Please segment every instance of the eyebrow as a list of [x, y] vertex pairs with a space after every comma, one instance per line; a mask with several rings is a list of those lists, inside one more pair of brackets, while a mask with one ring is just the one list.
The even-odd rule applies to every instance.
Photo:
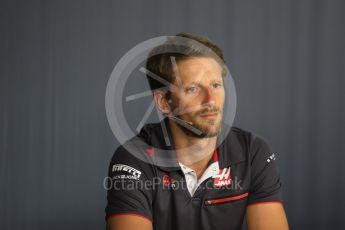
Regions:
[[[193, 85], [193, 84], [197, 85], [201, 85], [201, 83], [199, 82], [194, 81], [190, 83], [185, 84], [188, 85]], [[222, 81], [220, 80], [214, 79], [216, 80], [212, 80], [211, 83], [211, 84], [214, 83], [222, 83]]]
[[200, 85], [200, 82], [196, 82], [194, 81], [190, 83], [187, 84], [190, 85], [194, 85], [192, 84], [199, 85]]

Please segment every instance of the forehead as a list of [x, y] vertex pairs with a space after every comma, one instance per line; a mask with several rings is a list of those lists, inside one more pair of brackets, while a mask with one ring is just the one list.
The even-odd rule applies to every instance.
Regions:
[[190, 58], [183, 60], [179, 61], [177, 64], [179, 75], [183, 83], [187, 83], [193, 81], [204, 82], [218, 80], [222, 80], [222, 69], [218, 62], [215, 59], [206, 57], [192, 57], [194, 58]]

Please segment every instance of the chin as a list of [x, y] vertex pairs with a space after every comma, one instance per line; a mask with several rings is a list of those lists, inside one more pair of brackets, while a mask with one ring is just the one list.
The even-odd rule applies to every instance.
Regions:
[[204, 133], [203, 137], [209, 137], [207, 138], [214, 137], [218, 136], [219, 132], [206, 132], [208, 133]]
[[213, 137], [217, 136], [220, 132], [220, 124], [216, 124], [212, 125], [206, 125], [206, 126], [204, 125], [196, 126], [198, 129], [202, 131], [202, 135], [201, 133], [200, 137]]

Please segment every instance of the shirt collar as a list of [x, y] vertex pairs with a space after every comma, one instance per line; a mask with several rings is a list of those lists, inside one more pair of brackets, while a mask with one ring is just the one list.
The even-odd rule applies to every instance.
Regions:
[[[209, 162], [205, 171], [202, 177], [204, 177], [206, 176], [207, 178], [218, 174], [219, 170], [218, 155], [218, 151], [219, 150], [215, 149], [212, 157]], [[194, 172], [194, 170], [185, 165], [180, 162], [179, 163], [179, 164], [183, 173], [186, 174], [192, 172]]]

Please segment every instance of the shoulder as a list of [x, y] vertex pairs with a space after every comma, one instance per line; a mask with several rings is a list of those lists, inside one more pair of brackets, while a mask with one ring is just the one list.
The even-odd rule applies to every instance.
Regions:
[[234, 145], [238, 145], [237, 149], [241, 149], [243, 151], [236, 151], [236, 154], [240, 154], [239, 158], [246, 159], [254, 169], [260, 170], [269, 165], [273, 167], [277, 167], [276, 159], [277, 157], [276, 153], [272, 149], [271, 145], [262, 137], [252, 132], [247, 131], [237, 127], [234, 127], [231, 132], [230, 137], [230, 143], [237, 143]]
[[251, 147], [256, 136], [255, 134], [251, 132], [241, 128], [233, 126], [231, 128], [226, 140], [228, 144], [236, 148], [242, 152], [246, 152], [250, 151]]
[[263, 138], [255, 133], [235, 126], [232, 126], [229, 134], [231, 138], [235, 138], [234, 137], [243, 142], [243, 144], [252, 145], [255, 140], [257, 143], [261, 143], [265, 142], [264, 138]]
[[144, 147], [142, 142], [135, 137], [128, 141], [118, 147], [117, 148], [112, 156], [109, 166], [109, 175], [120, 174], [131, 174], [142, 175], [142, 179], [143, 178], [147, 179], [153, 177], [153, 175], [155, 170], [151, 161], [150, 157], [148, 157], [146, 149]]
[[245, 129], [233, 126], [230, 130], [229, 134], [228, 134], [225, 142], [228, 148], [232, 154], [236, 154], [239, 158], [244, 159], [252, 159], [259, 153], [263, 152], [267, 152], [267, 154], [271, 153], [271, 148], [270, 146], [264, 138], [250, 131], [246, 130]]

